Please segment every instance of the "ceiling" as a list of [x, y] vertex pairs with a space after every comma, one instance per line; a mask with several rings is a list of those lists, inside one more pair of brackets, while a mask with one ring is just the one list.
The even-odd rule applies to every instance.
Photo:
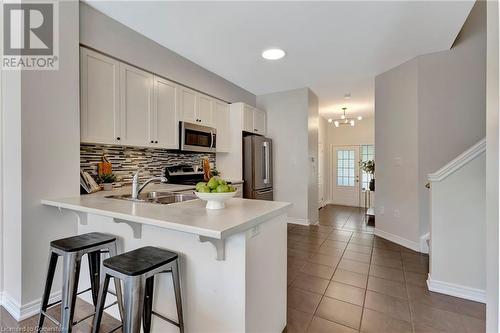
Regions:
[[[341, 106], [347, 106], [351, 115], [373, 116], [374, 104], [374, 76], [419, 55], [449, 49], [473, 6], [474, 1], [365, 1], [309, 2], [305, 1], [285, 2], [218, 2], [118, 1], [86, 0], [89, 5], [179, 54], [257, 95], [309, 86], [319, 97], [321, 114], [326, 117], [341, 115]], [[261, 58], [261, 52], [268, 47], [278, 47], [287, 51], [287, 57], [277, 61], [269, 61]], [[344, 99], [344, 93], [351, 93], [351, 100]]]

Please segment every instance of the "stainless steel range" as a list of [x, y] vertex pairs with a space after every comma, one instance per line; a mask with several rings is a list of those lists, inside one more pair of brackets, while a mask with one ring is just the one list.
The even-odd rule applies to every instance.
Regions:
[[202, 168], [196, 165], [181, 165], [177, 166], [166, 167], [165, 172], [165, 176], [168, 180], [168, 182], [172, 184], [189, 185], [195, 185], [199, 182], [204, 181], [204, 174]]

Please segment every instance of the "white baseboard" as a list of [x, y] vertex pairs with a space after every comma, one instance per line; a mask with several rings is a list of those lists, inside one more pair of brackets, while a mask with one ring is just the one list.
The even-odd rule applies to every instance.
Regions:
[[311, 224], [310, 223], [309, 219], [302, 219], [289, 217], [287, 218], [288, 222], [288, 223], [292, 224], [307, 225], [307, 226]]
[[425, 253], [429, 253], [429, 247], [427, 241], [428, 240], [430, 239], [430, 233], [426, 233], [426, 234], [420, 237], [420, 252]]
[[402, 246], [408, 248], [417, 252], [421, 252], [420, 246], [417, 242], [411, 241], [407, 239], [401, 237], [381, 230], [376, 228], [375, 227], [374, 232], [375, 235], [393, 242]]
[[[13, 298], [5, 292], [1, 292], [1, 304], [11, 315], [17, 322], [21, 321], [38, 314], [40, 310], [41, 302], [41, 298], [30, 302], [23, 305], [21, 305]], [[61, 300], [61, 290], [56, 292], [52, 293], [49, 299], [49, 303], [52, 303]]]
[[432, 279], [430, 273], [428, 274], [427, 285], [429, 290], [435, 292], [452, 296], [466, 299], [482, 303], [486, 303], [486, 291], [484, 290], [469, 287], [446, 282], [435, 280]]

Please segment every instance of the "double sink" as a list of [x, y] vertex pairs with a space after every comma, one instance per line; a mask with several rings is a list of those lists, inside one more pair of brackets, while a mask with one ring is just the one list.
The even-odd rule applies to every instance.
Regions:
[[171, 192], [155, 191], [152, 191], [139, 194], [137, 199], [133, 199], [131, 194], [115, 195], [106, 196], [105, 198], [109, 198], [123, 200], [138, 202], [143, 202], [159, 204], [170, 204], [192, 200], [197, 199], [196, 195], [190, 194], [186, 194]]

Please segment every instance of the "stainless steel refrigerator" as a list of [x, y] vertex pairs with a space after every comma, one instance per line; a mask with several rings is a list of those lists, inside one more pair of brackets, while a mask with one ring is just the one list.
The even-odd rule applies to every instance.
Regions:
[[261, 136], [251, 135], [243, 138], [243, 164], [244, 190], [243, 194], [244, 198], [264, 200], [273, 200], [273, 182], [272, 153], [272, 140]]

